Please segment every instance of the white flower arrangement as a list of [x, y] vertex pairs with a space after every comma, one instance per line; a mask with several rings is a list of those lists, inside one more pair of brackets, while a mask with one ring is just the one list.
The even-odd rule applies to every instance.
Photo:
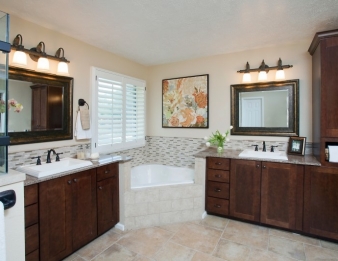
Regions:
[[230, 126], [229, 130], [228, 130], [224, 133], [219, 132], [218, 130], [210, 136], [209, 137], [207, 136], [203, 138], [206, 140], [206, 146], [208, 147], [212, 145], [216, 145], [218, 149], [218, 151], [222, 151], [224, 147], [224, 144], [225, 142], [230, 140], [230, 138], [228, 137], [230, 133], [230, 131], [233, 127], [234, 126]]

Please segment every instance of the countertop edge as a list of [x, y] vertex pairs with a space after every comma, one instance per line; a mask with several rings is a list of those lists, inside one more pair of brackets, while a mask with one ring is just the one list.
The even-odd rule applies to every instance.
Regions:
[[13, 184], [16, 183], [21, 182], [25, 180], [26, 180], [26, 174], [19, 172], [15, 170], [9, 169], [7, 173], [0, 174], [0, 187]]

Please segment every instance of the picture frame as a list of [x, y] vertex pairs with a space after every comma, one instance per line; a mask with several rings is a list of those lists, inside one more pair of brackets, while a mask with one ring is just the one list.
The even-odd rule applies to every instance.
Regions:
[[209, 74], [202, 74], [204, 75], [199, 75], [165, 79], [162, 80], [162, 128], [209, 128]]
[[289, 141], [288, 154], [300, 155], [304, 156], [305, 152], [306, 141], [306, 137], [290, 137]]

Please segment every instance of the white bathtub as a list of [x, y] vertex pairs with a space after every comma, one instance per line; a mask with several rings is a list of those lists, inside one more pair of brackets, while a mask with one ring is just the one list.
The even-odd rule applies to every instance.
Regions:
[[131, 188], [134, 189], [139, 188], [154, 187], [171, 185], [188, 184], [194, 184], [194, 171], [193, 169], [154, 164], [150, 164], [148, 165], [142, 165], [131, 168]]

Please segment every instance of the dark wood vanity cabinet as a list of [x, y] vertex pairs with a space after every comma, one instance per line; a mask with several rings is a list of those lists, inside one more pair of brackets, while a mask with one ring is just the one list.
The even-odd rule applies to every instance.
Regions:
[[303, 225], [304, 232], [314, 235], [332, 239], [338, 240], [338, 168], [337, 168], [306, 166], [305, 168], [304, 191], [304, 227]]
[[230, 216], [238, 218], [245, 220], [259, 222], [260, 218], [260, 204], [261, 168], [261, 162], [252, 161], [248, 160], [241, 160], [231, 159], [230, 184]]
[[119, 172], [118, 163], [114, 163], [97, 168], [97, 201], [98, 223], [98, 235], [100, 235], [107, 231], [116, 225], [119, 221]]
[[24, 194], [25, 218], [25, 255], [26, 261], [39, 261], [39, 224], [38, 211], [39, 207], [38, 198], [38, 185], [36, 184], [25, 187]]
[[267, 162], [261, 162], [262, 169], [261, 184], [261, 206], [260, 223], [288, 229], [302, 231], [303, 203], [303, 189], [304, 167], [299, 165]]
[[229, 215], [229, 175], [230, 161], [229, 159], [215, 158], [207, 158], [207, 169], [206, 192], [206, 208], [207, 212], [220, 215]]
[[58, 129], [62, 129], [62, 123], [63, 119], [62, 115], [63, 97], [63, 87], [57, 86], [40, 85], [36, 84], [31, 86], [32, 92], [32, 110], [31, 127], [32, 131], [53, 130]]
[[[210, 168], [210, 161], [208, 157], [207, 162], [206, 210], [210, 213], [227, 216], [288, 229], [302, 231], [303, 205], [303, 187], [304, 167], [299, 165], [234, 159], [218, 159], [227, 161], [231, 173], [227, 172], [228, 177], [230, 176], [230, 184], [225, 180], [221, 181], [214, 181], [213, 169]], [[222, 211], [217, 211], [217, 204], [216, 200], [220, 200], [222, 196], [217, 196], [216, 190], [225, 191], [222, 193], [229, 203], [229, 212]], [[216, 174], [220, 180], [221, 176]], [[225, 192], [230, 190], [230, 194]]]
[[96, 199], [96, 169], [92, 169], [67, 176], [46, 181], [39, 184], [40, 224], [40, 260], [59, 260], [65, 257], [97, 237], [97, 222]]

